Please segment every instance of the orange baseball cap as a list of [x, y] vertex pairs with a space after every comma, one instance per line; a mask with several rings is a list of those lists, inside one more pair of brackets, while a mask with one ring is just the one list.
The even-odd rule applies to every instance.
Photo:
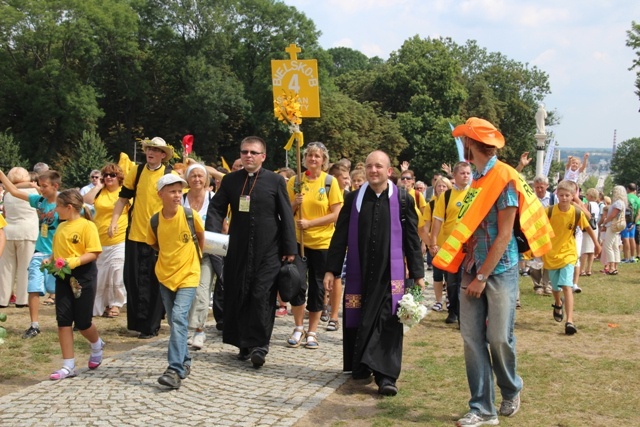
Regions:
[[504, 147], [505, 143], [504, 136], [498, 131], [496, 127], [486, 120], [475, 117], [471, 117], [465, 122], [467, 123], [458, 126], [452, 131], [452, 135], [455, 137], [465, 136], [488, 145], [500, 148]]

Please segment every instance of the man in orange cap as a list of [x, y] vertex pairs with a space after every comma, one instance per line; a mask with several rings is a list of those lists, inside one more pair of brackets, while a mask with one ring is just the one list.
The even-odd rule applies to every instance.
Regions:
[[[457, 422], [458, 426], [498, 425], [499, 421], [494, 405], [495, 395], [493, 380], [494, 373], [502, 395], [499, 415], [512, 416], [519, 410], [523, 381], [516, 373], [516, 354], [514, 330], [516, 302], [518, 290], [518, 249], [513, 230], [513, 226], [519, 204], [519, 188], [514, 180], [504, 181], [497, 185], [495, 174], [505, 174], [509, 166], [497, 160], [496, 151], [506, 143], [503, 136], [490, 122], [473, 116], [466, 123], [455, 128], [452, 135], [462, 137], [465, 156], [476, 168], [468, 198], [479, 199], [461, 207], [461, 212], [467, 209], [461, 222], [467, 221], [473, 233], [467, 244], [467, 253], [462, 265], [463, 273], [461, 282], [460, 307], [460, 328], [464, 343], [464, 352], [468, 383], [471, 394], [469, 412]], [[487, 206], [484, 210], [479, 204]]]

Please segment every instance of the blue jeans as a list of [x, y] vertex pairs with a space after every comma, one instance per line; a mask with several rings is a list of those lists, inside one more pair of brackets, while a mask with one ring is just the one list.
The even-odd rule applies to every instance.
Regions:
[[480, 298], [465, 295], [464, 290], [475, 277], [476, 272], [469, 273], [464, 272], [462, 277], [460, 299], [460, 329], [464, 344], [464, 353], [467, 376], [471, 396], [469, 403], [471, 412], [486, 415], [497, 415], [494, 404], [495, 398], [493, 379], [494, 374], [503, 399], [512, 400], [522, 388], [522, 380], [516, 373], [516, 339], [514, 333], [516, 302], [519, 287], [518, 264], [503, 273], [489, 276], [484, 292]]
[[169, 364], [168, 368], [177, 372], [180, 377], [184, 379], [186, 375], [185, 365], [191, 365], [191, 358], [188, 349], [187, 341], [188, 337], [188, 316], [197, 288], [193, 287], [185, 288], [180, 288], [174, 292], [160, 284], [160, 293], [167, 316], [167, 320], [170, 326], [170, 335], [168, 351], [168, 360]]

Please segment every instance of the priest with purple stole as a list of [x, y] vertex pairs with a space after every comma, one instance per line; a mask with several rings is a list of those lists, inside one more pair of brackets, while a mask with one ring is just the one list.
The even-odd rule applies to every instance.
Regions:
[[[367, 182], [358, 190], [347, 195], [339, 215], [328, 253], [324, 285], [326, 290], [331, 290], [335, 276], [341, 273], [345, 253], [347, 257], [343, 318], [344, 341], [343, 345], [344, 371], [351, 371], [353, 379], [368, 379], [373, 375], [382, 395], [392, 396], [397, 394], [396, 381], [400, 374], [402, 357], [403, 327], [397, 316], [398, 303], [404, 293], [404, 277], [415, 280], [416, 285], [424, 288], [424, 266], [417, 226], [418, 219], [413, 198], [389, 180], [392, 170], [388, 155], [381, 151], [374, 151], [367, 157], [365, 166]], [[405, 274], [405, 262], [409, 274]]]

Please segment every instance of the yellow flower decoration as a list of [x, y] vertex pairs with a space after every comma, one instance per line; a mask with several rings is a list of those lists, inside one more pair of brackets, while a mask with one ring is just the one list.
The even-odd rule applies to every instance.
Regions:
[[283, 90], [283, 95], [278, 97], [274, 101], [274, 114], [277, 119], [287, 125], [291, 133], [291, 137], [284, 148], [288, 151], [292, 147], [294, 140], [298, 140], [299, 147], [303, 146], [303, 135], [299, 127], [302, 122], [301, 106], [298, 94], [291, 92], [288, 93]]

